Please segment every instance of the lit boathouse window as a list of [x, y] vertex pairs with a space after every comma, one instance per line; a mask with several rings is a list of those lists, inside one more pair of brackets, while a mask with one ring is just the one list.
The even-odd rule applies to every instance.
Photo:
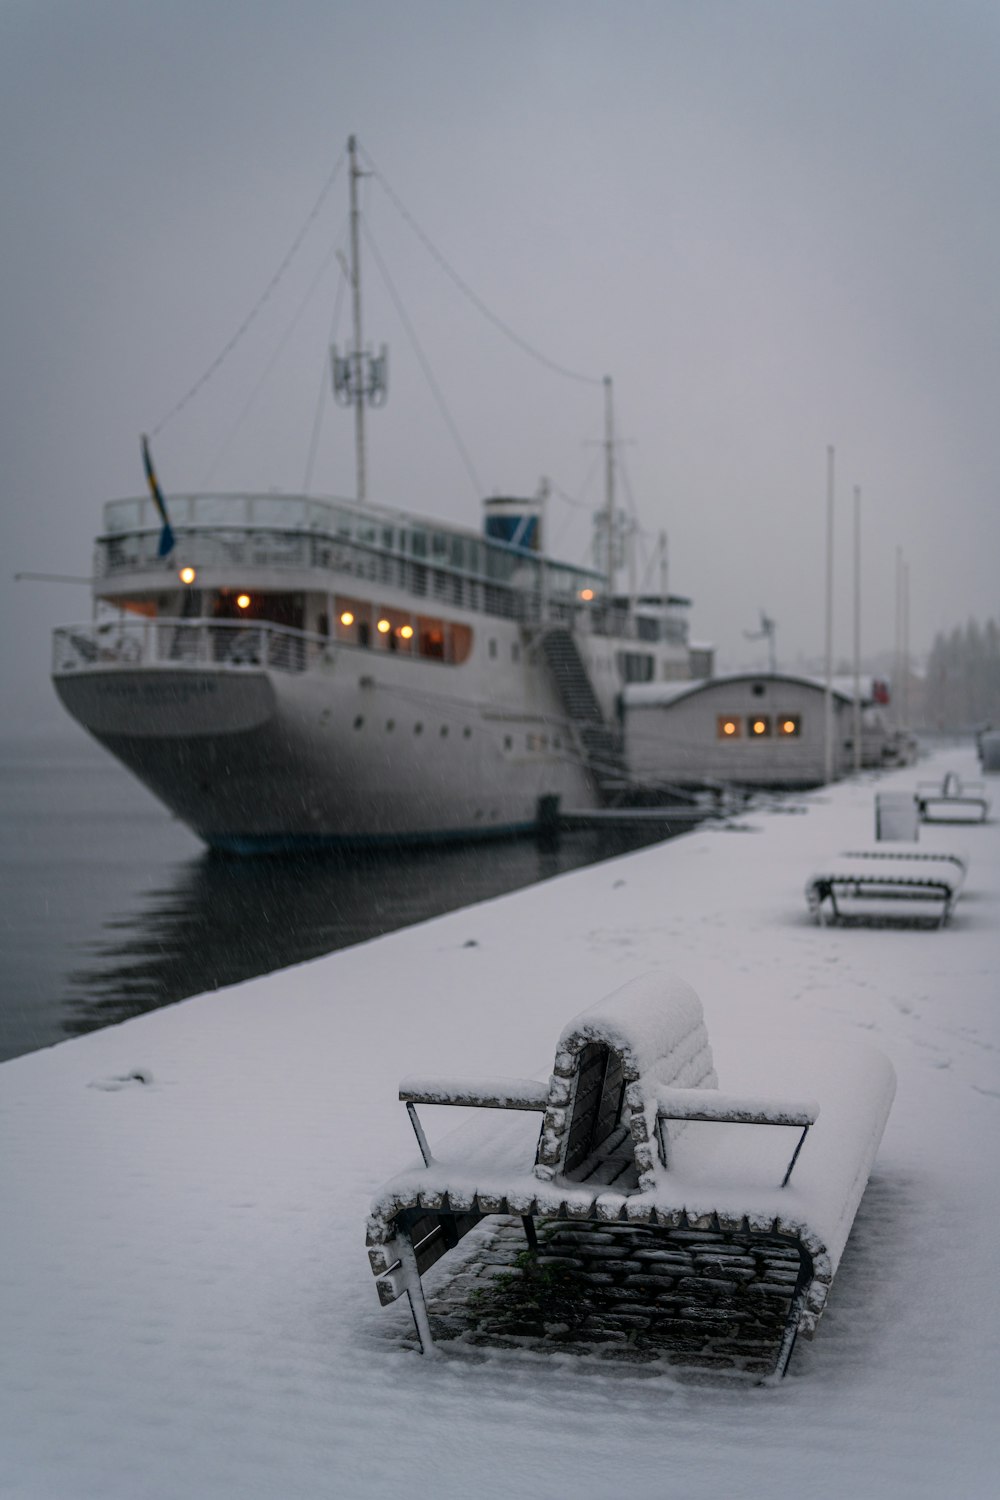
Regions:
[[785, 715], [779, 717], [778, 724], [778, 729], [780, 737], [798, 737], [801, 732], [801, 718], [797, 715]]
[[717, 720], [717, 738], [724, 740], [734, 740], [740, 737], [740, 721], [738, 717], [727, 715], [720, 715]]
[[750, 721], [750, 728], [751, 736], [755, 738], [768, 737], [771, 733], [771, 721], [769, 716], [763, 715], [754, 717]]

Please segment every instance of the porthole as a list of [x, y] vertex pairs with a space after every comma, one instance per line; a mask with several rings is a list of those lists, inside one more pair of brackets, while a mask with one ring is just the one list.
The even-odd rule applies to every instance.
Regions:
[[353, 728], [357, 730], [361, 729], [364, 723], [364, 718], [361, 714], [355, 717], [353, 724]]
[[505, 751], [510, 751], [513, 747], [513, 739], [510, 735], [504, 737], [504, 747]]
[[448, 736], [449, 730], [449, 726], [446, 724], [442, 724], [440, 728], [440, 737], [444, 738]]
[[418, 735], [422, 734], [423, 730], [423, 725], [420, 721], [414, 724], [414, 734]]
[[389, 718], [386, 722], [386, 726], [385, 727], [387, 732], [393, 731], [395, 727], [395, 723], [394, 719]]
[[470, 727], [466, 726], [463, 730], [463, 737], [467, 739], [471, 737], [472, 731]]

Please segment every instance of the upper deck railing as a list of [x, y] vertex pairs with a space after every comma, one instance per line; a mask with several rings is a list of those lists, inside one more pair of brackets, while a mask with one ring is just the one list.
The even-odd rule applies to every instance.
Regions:
[[[170, 497], [167, 502], [176, 544], [167, 568], [174, 566], [176, 558], [199, 548], [206, 565], [251, 562], [282, 567], [339, 567], [341, 555], [352, 551], [411, 560], [426, 567], [441, 568], [488, 582], [505, 582], [543, 575], [554, 592], [571, 594], [600, 583], [600, 576], [592, 570], [543, 558], [535, 552], [480, 535], [466, 529], [418, 519], [403, 513], [299, 496], [249, 495], [193, 495]], [[151, 500], [141, 497], [110, 502], [104, 508], [104, 532], [97, 543], [101, 577], [134, 568], [164, 570], [165, 562], [157, 554], [161, 523]]]
[[[299, 496], [247, 495], [174, 496], [167, 501], [176, 544], [168, 558], [158, 556], [160, 521], [151, 501], [143, 497], [107, 503], [104, 509], [105, 532], [98, 540], [93, 570], [97, 586], [140, 574], [173, 576], [181, 563], [204, 571], [256, 568], [330, 571], [362, 581], [398, 587], [415, 597], [531, 623], [567, 623], [584, 615], [594, 633], [651, 638], [627, 608], [601, 600], [602, 576], [593, 570], [544, 558], [535, 553], [458, 528], [422, 521], [397, 512]], [[680, 645], [686, 641], [686, 619], [667, 613], [655, 634]]]

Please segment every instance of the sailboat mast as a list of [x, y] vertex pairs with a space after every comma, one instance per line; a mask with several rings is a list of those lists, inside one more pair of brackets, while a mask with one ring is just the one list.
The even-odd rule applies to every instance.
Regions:
[[615, 511], [614, 472], [614, 436], [612, 382], [611, 376], [605, 376], [603, 380], [605, 397], [605, 500], [606, 522], [607, 564], [607, 591], [609, 598], [614, 594], [614, 533]]
[[353, 382], [355, 419], [356, 497], [359, 503], [365, 503], [366, 497], [365, 428], [364, 418], [365, 404], [365, 377], [362, 332], [362, 309], [360, 280], [359, 217], [357, 185], [361, 172], [357, 164], [356, 137], [352, 135], [348, 139], [350, 198], [351, 279], [353, 319]]

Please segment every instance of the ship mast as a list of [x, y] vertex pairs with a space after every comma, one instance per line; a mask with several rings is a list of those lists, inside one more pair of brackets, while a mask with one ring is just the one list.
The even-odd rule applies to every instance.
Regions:
[[357, 183], [365, 174], [357, 164], [357, 139], [353, 134], [348, 141], [350, 210], [350, 262], [348, 273], [352, 296], [353, 348], [341, 357], [335, 346], [332, 352], [333, 381], [335, 397], [342, 405], [354, 405], [355, 419], [356, 496], [358, 503], [365, 503], [366, 495], [365, 405], [379, 406], [384, 404], [387, 394], [387, 352], [384, 344], [379, 355], [375, 356], [363, 347], [359, 234], [360, 222]]
[[355, 135], [351, 135], [348, 142], [350, 198], [351, 279], [352, 293], [354, 351], [353, 349], [356, 468], [356, 497], [359, 503], [364, 503], [366, 498], [366, 481], [363, 382], [362, 308], [360, 283], [359, 218], [357, 184], [360, 173], [357, 163]]
[[614, 470], [614, 443], [612, 381], [611, 377], [606, 375], [603, 380], [605, 397], [605, 498], [607, 561], [606, 585], [609, 601], [614, 592], [614, 535], [615, 513]]

